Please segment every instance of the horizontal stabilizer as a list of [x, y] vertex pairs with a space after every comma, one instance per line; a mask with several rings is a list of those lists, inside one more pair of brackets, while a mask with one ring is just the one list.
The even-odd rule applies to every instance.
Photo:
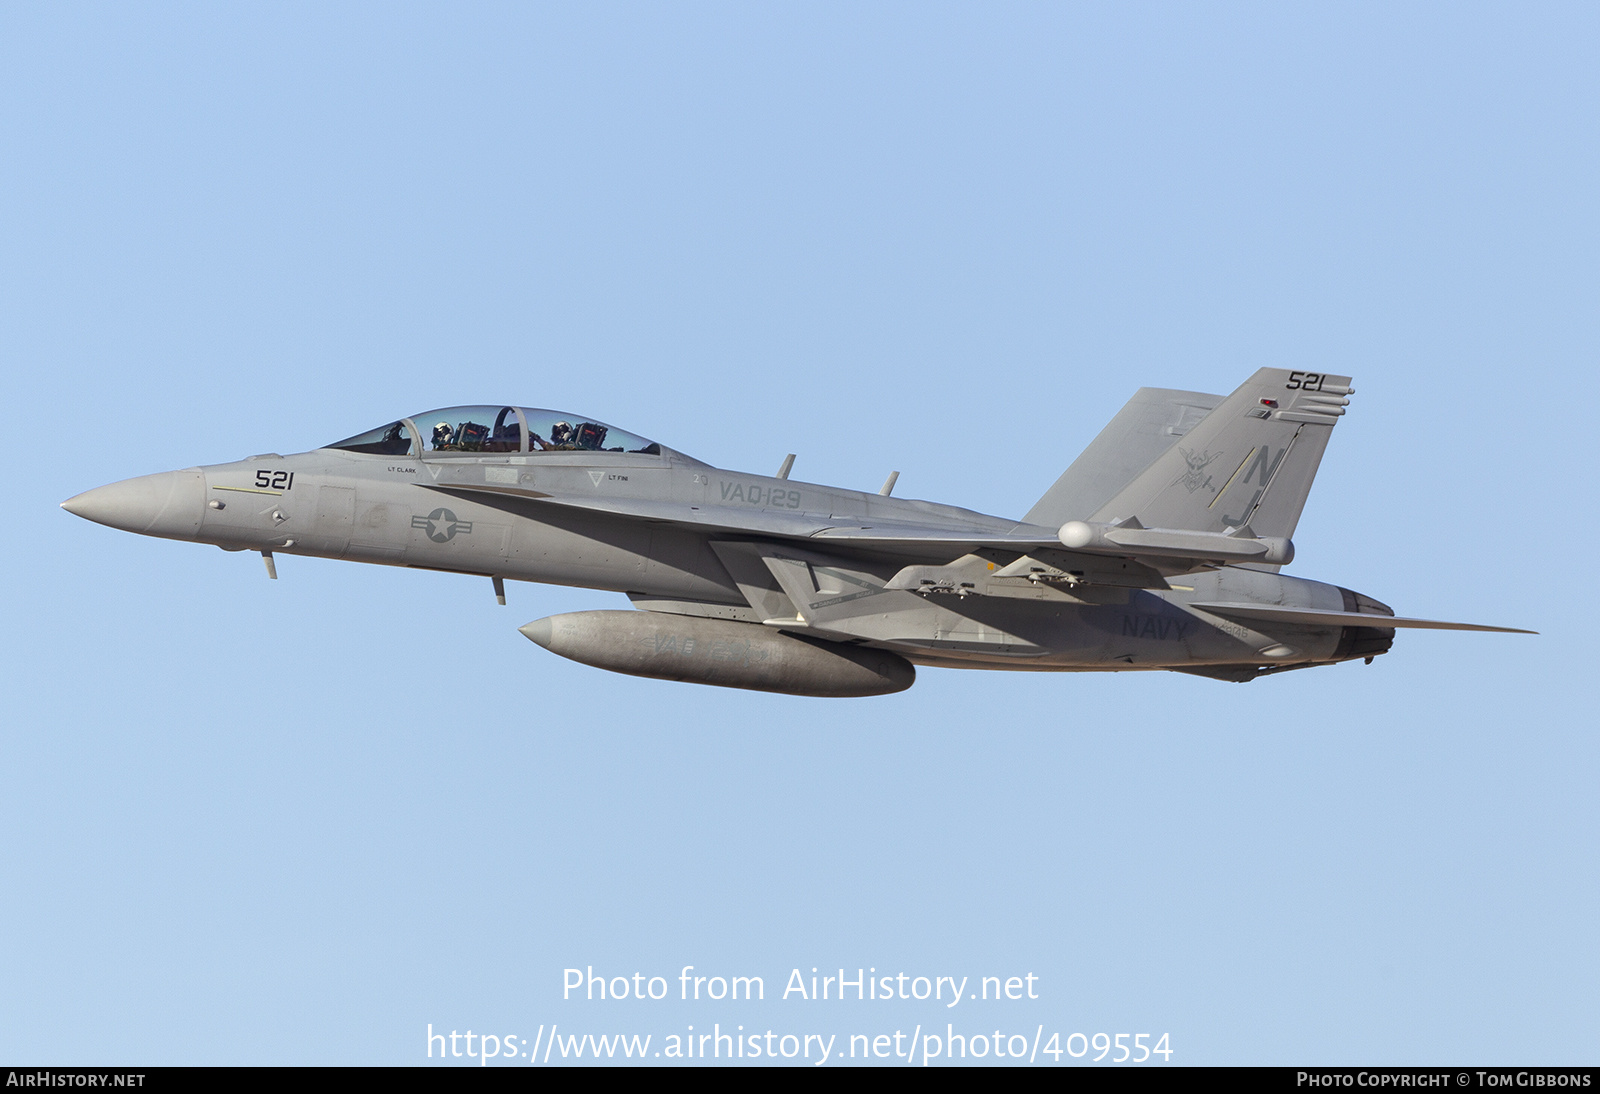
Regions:
[[1191, 602], [1185, 606], [1221, 615], [1289, 623], [1373, 627], [1385, 629], [1394, 628], [1429, 629], [1534, 634], [1539, 632], [1515, 628], [1390, 616], [1375, 614], [1289, 607], [1260, 604], [1213, 602]]

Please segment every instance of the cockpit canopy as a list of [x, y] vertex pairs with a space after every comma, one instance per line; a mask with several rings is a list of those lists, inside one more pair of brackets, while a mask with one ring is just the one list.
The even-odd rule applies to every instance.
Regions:
[[660, 455], [661, 447], [655, 442], [578, 415], [543, 409], [508, 406], [463, 406], [430, 411], [405, 418], [327, 446], [336, 449], [378, 455], [428, 455], [584, 451]]

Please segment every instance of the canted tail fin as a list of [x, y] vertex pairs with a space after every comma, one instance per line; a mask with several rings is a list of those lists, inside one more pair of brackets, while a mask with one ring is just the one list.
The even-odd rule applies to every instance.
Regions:
[[1109, 523], [1135, 518], [1143, 527], [1208, 532], [1224, 532], [1248, 526], [1256, 537], [1289, 537], [1293, 534], [1333, 428], [1350, 400], [1350, 376], [1262, 368], [1098, 509], [1091, 521]]
[[1026, 523], [1054, 527], [1071, 520], [1087, 520], [1127, 485], [1225, 400], [1219, 395], [1169, 389], [1141, 388], [1106, 426], [1023, 518]]

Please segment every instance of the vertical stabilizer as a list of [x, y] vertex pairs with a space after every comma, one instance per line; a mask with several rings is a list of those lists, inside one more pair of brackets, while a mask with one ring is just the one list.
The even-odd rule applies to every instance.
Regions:
[[1257, 537], [1292, 537], [1333, 427], [1349, 403], [1350, 377], [1276, 369], [1261, 369], [1106, 503], [1090, 519], [1103, 523], [1135, 518], [1145, 527], [1218, 532], [1249, 526]]
[[1026, 523], [1055, 527], [1067, 521], [1088, 519], [1223, 401], [1220, 395], [1156, 388], [1141, 388], [1023, 518]]

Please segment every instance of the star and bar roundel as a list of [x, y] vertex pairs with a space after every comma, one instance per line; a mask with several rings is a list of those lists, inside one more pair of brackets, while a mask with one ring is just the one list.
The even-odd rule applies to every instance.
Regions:
[[423, 529], [431, 541], [438, 543], [448, 542], [458, 534], [471, 534], [473, 525], [472, 521], [460, 521], [450, 509], [440, 507], [434, 510], [426, 516], [414, 515], [411, 522], [412, 528]]

